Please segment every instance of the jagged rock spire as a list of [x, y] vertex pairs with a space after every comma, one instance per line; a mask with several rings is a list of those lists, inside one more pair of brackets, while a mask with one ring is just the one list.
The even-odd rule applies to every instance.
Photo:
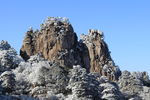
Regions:
[[48, 18], [41, 26], [41, 27], [40, 31], [34, 32], [33, 30], [29, 30], [26, 35], [21, 49], [20, 51], [20, 55], [26, 60], [30, 58], [30, 56], [34, 55], [38, 53], [41, 53], [45, 59], [47, 59], [51, 61], [59, 62], [62, 66], [71, 67], [74, 65], [79, 64], [79, 59], [76, 48], [77, 44], [77, 37], [72, 27], [67, 18], [53, 17], [48, 17]]
[[23, 43], [22, 47], [20, 51], [20, 55], [26, 60], [30, 58], [30, 56], [40, 53], [42, 54], [44, 58], [49, 60], [58, 62], [63, 66], [65, 66], [71, 68], [75, 65], [80, 65], [88, 70], [86, 71], [88, 72], [98, 72], [102, 75], [108, 76], [110, 80], [116, 80], [120, 74], [120, 71], [118, 67], [116, 67], [112, 59], [111, 58], [109, 50], [107, 44], [103, 41], [104, 36], [103, 32], [99, 30], [89, 29], [88, 34], [90, 35], [81, 35], [81, 39], [79, 43], [77, 40], [77, 37], [68, 19], [67, 18], [55, 17], [48, 17], [41, 26], [41, 29], [38, 31], [34, 31], [32, 27], [28, 30]]
[[[90, 63], [90, 72], [98, 72], [102, 75], [106, 76], [111, 80], [117, 80], [118, 78], [119, 75], [120, 77], [121, 72], [117, 66], [115, 64], [110, 55], [110, 53], [107, 45], [103, 39], [103, 32], [99, 30], [90, 29], [88, 32], [89, 32], [88, 35], [86, 35], [82, 34], [80, 38], [81, 38], [80, 42], [85, 45], [86, 49], [83, 51], [87, 51], [85, 52], [86, 54], [84, 55], [88, 57], [84, 57], [84, 56], [83, 54], [83, 58], [85, 58], [89, 57], [89, 59], [88, 59]], [[86, 60], [85, 60], [86, 62], [88, 61]]]

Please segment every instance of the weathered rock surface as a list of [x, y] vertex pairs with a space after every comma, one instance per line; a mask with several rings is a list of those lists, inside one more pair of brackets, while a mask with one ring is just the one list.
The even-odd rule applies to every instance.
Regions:
[[82, 57], [84, 63], [89, 64], [90, 68], [90, 72], [98, 72], [102, 75], [106, 76], [111, 80], [117, 80], [120, 75], [121, 75], [121, 71], [120, 70], [115, 64], [110, 55], [110, 52], [107, 45], [103, 39], [103, 32], [102, 32], [98, 30], [89, 30], [89, 31], [88, 35], [83, 35], [82, 33], [80, 42], [82, 46], [83, 45], [86, 45], [81, 47], [85, 48], [84, 49], [84, 51]]
[[77, 36], [68, 20], [68, 19], [63, 18], [59, 18], [49, 17], [41, 26], [41, 28], [39, 32], [38, 30], [34, 31], [31, 27], [29, 30], [26, 34], [25, 38], [23, 42], [23, 45], [20, 51], [20, 55], [26, 60], [30, 58], [30, 56], [34, 55], [38, 53], [41, 53], [46, 60], [47, 58], [50, 62], [51, 61], [59, 62], [61, 66], [64, 66], [72, 69], [73, 65], [80, 65], [85, 68], [86, 68], [87, 72], [98, 72], [102, 75], [108, 76], [107, 77], [111, 80], [117, 80], [121, 73], [118, 67], [116, 66], [111, 58], [109, 50], [106, 43], [104, 42], [103, 37], [103, 33], [99, 31], [95, 30], [89, 30], [89, 35], [82, 35], [81, 38], [80, 42], [77, 41]]
[[23, 45], [20, 51], [20, 55], [26, 60], [30, 58], [30, 56], [34, 55], [38, 53], [41, 53], [45, 59], [47, 59], [51, 61], [59, 62], [62, 66], [71, 67], [76, 64], [79, 63], [80, 58], [78, 58], [78, 55], [76, 49], [75, 50], [77, 43], [77, 37], [71, 25], [68, 20], [69, 19], [63, 18], [59, 18], [49, 17], [42, 25], [41, 23], [41, 27], [40, 31], [37, 30], [35, 31], [31, 28], [26, 34], [25, 38], [23, 42]]

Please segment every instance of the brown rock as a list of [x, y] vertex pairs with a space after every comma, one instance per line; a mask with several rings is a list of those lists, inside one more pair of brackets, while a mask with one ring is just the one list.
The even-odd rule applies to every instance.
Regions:
[[30, 58], [29, 57], [38, 53], [41, 53], [45, 59], [49, 59], [50, 61], [54, 61], [58, 62], [62, 65], [68, 66], [68, 67], [72, 66], [78, 62], [76, 58], [77, 58], [77, 55], [75, 55], [76, 53], [75, 48], [77, 44], [77, 37], [71, 25], [68, 21], [67, 19], [50, 17], [45, 21], [45, 23], [41, 25], [41, 30], [39, 31], [34, 31], [31, 29], [28, 31], [23, 42], [23, 45], [20, 51], [20, 55], [26, 60]]
[[[88, 59], [90, 63], [90, 72], [99, 72], [101, 75], [108, 76], [109, 79], [111, 80], [115, 80], [117, 79], [119, 74], [120, 74], [120, 71], [118, 67], [116, 66], [115, 66], [114, 62], [111, 58], [109, 50], [107, 44], [104, 42], [103, 37], [103, 33], [101, 31], [97, 30], [89, 30], [89, 35], [83, 35], [82, 33], [81, 38], [81, 43], [85, 44], [85, 45], [87, 49], [86, 50], [84, 46], [85, 51], [84, 49], [85, 56], [81, 56], [83, 57], [82, 59], [88, 58], [87, 59], [83, 61], [85, 62], [86, 61], [86, 65], [88, 61], [87, 60]], [[89, 58], [87, 57], [88, 55], [89, 57]]]
[[68, 20], [69, 19], [56, 17], [50, 17], [43, 23], [45, 24], [41, 24], [41, 28], [39, 32], [38, 30], [34, 31], [33, 31], [32, 27], [27, 33], [23, 42], [23, 45], [20, 51], [20, 55], [26, 60], [27, 60], [31, 57], [30, 56], [34, 55], [38, 53], [42, 54], [44, 58], [50, 60], [50, 61], [59, 62], [61, 66], [65, 66], [71, 68], [75, 65], [80, 65], [85, 68], [86, 68], [87, 72], [98, 72], [102, 75], [107, 76], [111, 80], [116, 80], [119, 75], [120, 75], [120, 71], [118, 67], [116, 67], [112, 59], [111, 58], [109, 50], [107, 44], [104, 42], [103, 37], [103, 33], [97, 30], [89, 30], [89, 35], [81, 35], [81, 39], [79, 43], [77, 40], [77, 36]]

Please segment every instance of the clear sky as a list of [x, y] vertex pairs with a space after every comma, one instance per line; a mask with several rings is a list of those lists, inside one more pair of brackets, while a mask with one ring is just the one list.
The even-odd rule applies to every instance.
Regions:
[[70, 21], [74, 28], [74, 30], [78, 35], [78, 36], [82, 33], [87, 33], [87, 30], [91, 28], [94, 29], [98, 29], [103, 31], [105, 36], [105, 40], [107, 43], [111, 52], [112, 57], [117, 65], [119, 65], [121, 70], [138, 71], [142, 71], [147, 70], [150, 74], [150, 0], [1, 0], [0, 3], [0, 40], [7, 40], [18, 52], [20, 48], [25, 34], [25, 33], [31, 25], [35, 29], [39, 27], [43, 20], [49, 16], [54, 16], [69, 17]]

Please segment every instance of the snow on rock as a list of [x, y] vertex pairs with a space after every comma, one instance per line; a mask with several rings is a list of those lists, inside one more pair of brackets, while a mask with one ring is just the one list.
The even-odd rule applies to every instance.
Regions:
[[103, 39], [104, 37], [103, 32], [96, 30], [89, 30], [89, 35], [82, 35], [80, 41], [77, 41], [77, 37], [72, 27], [67, 18], [56, 17], [49, 17], [41, 26], [41, 30], [36, 30], [34, 31], [32, 27], [28, 30], [21, 49], [20, 53], [24, 60], [23, 60], [9, 44], [7, 41], [1, 41], [0, 44], [0, 100], [149, 100], [150, 96], [150, 82], [149, 78], [148, 73], [144, 72], [135, 72], [131, 73], [127, 71], [121, 72], [118, 66], [117, 67], [112, 59], [107, 45]]
[[108, 80], [114, 80], [112, 81], [118, 80], [118, 78], [121, 74], [121, 72], [118, 66], [116, 66], [112, 58], [111, 57], [109, 49], [106, 43], [103, 39], [104, 35], [103, 37], [103, 32], [102, 32], [98, 30], [96, 30], [90, 29], [88, 35], [86, 35], [82, 34], [80, 38], [81, 38], [80, 40], [80, 44], [82, 44], [81, 48], [85, 47], [84, 48], [84, 49], [82, 53], [83, 54], [82, 57], [84, 64], [85, 62], [86, 67], [89, 66], [90, 66], [89, 70], [91, 71], [89, 72], [97, 72], [104, 76], [106, 76], [110, 79]]

